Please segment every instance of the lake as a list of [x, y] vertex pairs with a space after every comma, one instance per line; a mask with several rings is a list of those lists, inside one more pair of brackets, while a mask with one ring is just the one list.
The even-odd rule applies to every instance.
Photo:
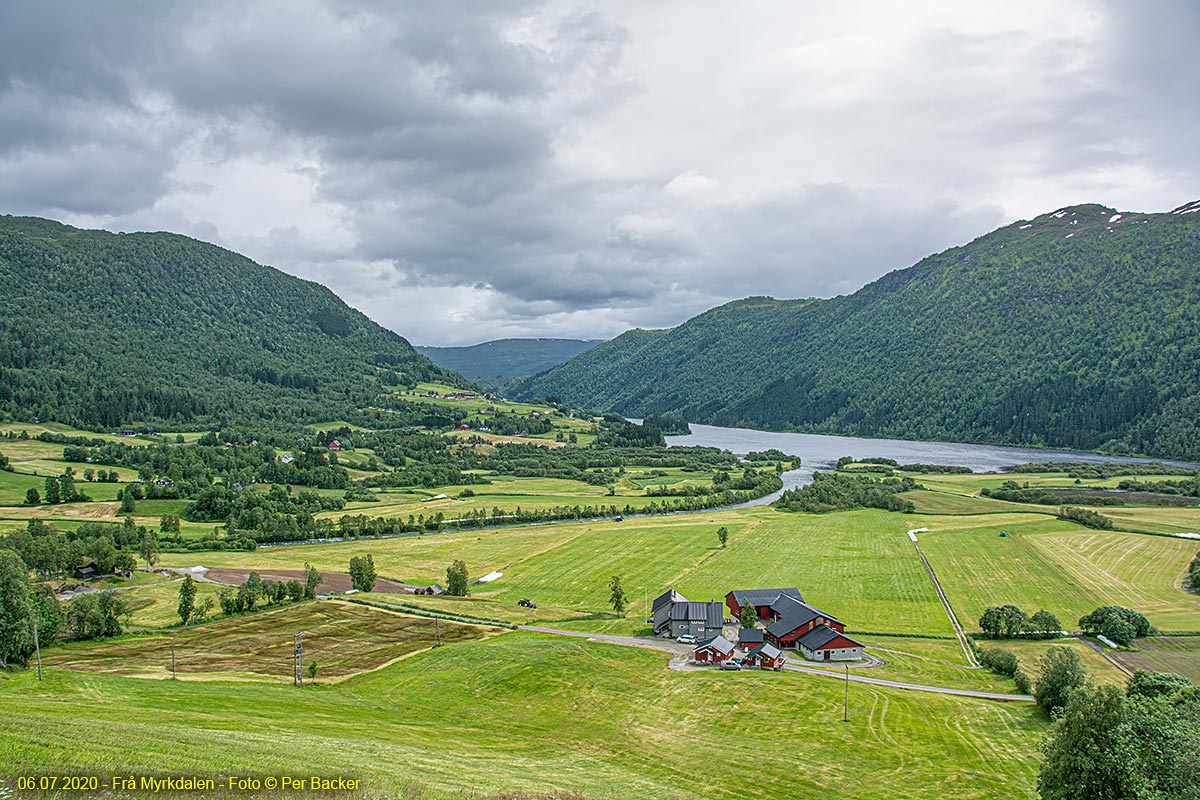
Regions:
[[[669, 446], [694, 445], [716, 447], [739, 455], [775, 448], [787, 454], [801, 456], [801, 468], [783, 474], [784, 490], [811, 483], [813, 471], [830, 471], [841, 456], [892, 458], [902, 464], [913, 463], [966, 466], [977, 472], [997, 472], [1002, 467], [1025, 463], [1040, 463], [1054, 461], [1145, 463], [1154, 459], [1135, 458], [1059, 450], [945, 442], [933, 442], [774, 432], [691, 424], [692, 435], [665, 437]], [[762, 505], [775, 501], [781, 491], [743, 505], [748, 506]], [[1164, 464], [1192, 468], [1198, 465], [1161, 459]]]

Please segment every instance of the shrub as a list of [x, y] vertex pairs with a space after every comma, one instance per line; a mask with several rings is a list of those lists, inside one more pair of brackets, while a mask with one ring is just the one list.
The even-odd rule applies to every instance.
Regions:
[[1069, 647], [1051, 647], [1041, 658], [1038, 663], [1038, 672], [1034, 688], [1034, 695], [1038, 705], [1052, 716], [1066, 705], [1071, 692], [1085, 683], [1086, 674], [1079, 653]]
[[1019, 662], [1015, 654], [1010, 651], [998, 648], [990, 647], [979, 651], [979, 657], [980, 663], [991, 672], [1013, 678], [1019, 669]]

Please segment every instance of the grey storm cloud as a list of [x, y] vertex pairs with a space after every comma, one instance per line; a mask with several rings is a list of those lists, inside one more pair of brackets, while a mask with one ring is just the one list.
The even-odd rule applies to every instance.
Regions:
[[715, 304], [749, 295], [824, 296], [852, 291], [879, 275], [1010, 221], [1075, 201], [1156, 210], [1195, 199], [1200, 98], [1189, 61], [1200, 34], [1200, 11], [1186, 2], [963, 5], [937, 1], [903, 5], [857, 2], [822, 8], [799, 4], [492, 2], [434, 3], [203, 0], [193, 3], [9, 1], [0, 5], [0, 209], [119, 229], [171, 229], [206, 238], [330, 287], [384, 324], [419, 342], [455, 344], [513, 335], [610, 336], [627, 328], [672, 325]]

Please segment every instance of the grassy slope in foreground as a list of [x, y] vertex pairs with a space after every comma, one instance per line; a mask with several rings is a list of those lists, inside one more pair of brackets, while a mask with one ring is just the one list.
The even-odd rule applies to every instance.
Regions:
[[0, 681], [6, 733], [0, 743], [0, 760], [9, 774], [79, 769], [81, 764], [102, 775], [150, 771], [196, 774], [332, 774], [363, 778], [367, 797], [394, 796], [412, 782], [455, 797], [459, 791], [574, 791], [595, 797], [646, 798], [844, 797], [915, 800], [939, 796], [962, 798], [1031, 798], [1037, 759], [1036, 741], [1047, 725], [1031, 704], [1006, 704], [862, 687], [851, 689], [851, 723], [841, 723], [842, 685], [829, 679], [788, 674], [668, 671], [664, 653], [511, 632], [483, 642], [451, 645], [413, 656], [380, 671], [333, 686], [305, 687], [158, 681], [80, 674], [54, 668], [40, 686], [29, 673]]

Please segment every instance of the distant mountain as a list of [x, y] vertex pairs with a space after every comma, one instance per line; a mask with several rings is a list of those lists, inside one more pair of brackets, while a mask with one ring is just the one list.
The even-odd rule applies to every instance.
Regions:
[[466, 385], [464, 379], [418, 355], [406, 341], [350, 308], [325, 287], [284, 274], [220, 247], [170, 233], [119, 234], [79, 229], [42, 219], [0, 216], [0, 284], [4, 297], [0, 320], [0, 417], [52, 420], [93, 428], [143, 423], [163, 425], [243, 425], [266, 420], [290, 424], [339, 419], [377, 403], [391, 385], [431, 379]]
[[512, 338], [485, 342], [480, 344], [462, 347], [439, 347], [417, 346], [416, 350], [444, 368], [455, 371], [472, 380], [495, 378], [507, 379], [528, 376], [547, 370], [599, 344], [602, 340], [587, 340], [544, 338], [523, 339]]
[[1098, 205], [1073, 206], [1013, 224], [889, 274], [853, 294], [825, 300], [746, 299], [715, 308], [669, 331], [630, 331], [543, 374], [519, 382], [512, 393], [526, 398], [554, 395], [581, 405], [639, 416], [668, 413], [701, 423], [855, 435], [1023, 444], [1135, 452], [1200, 461], [1200, 245], [1199, 200], [1164, 214], [1123, 213]]

